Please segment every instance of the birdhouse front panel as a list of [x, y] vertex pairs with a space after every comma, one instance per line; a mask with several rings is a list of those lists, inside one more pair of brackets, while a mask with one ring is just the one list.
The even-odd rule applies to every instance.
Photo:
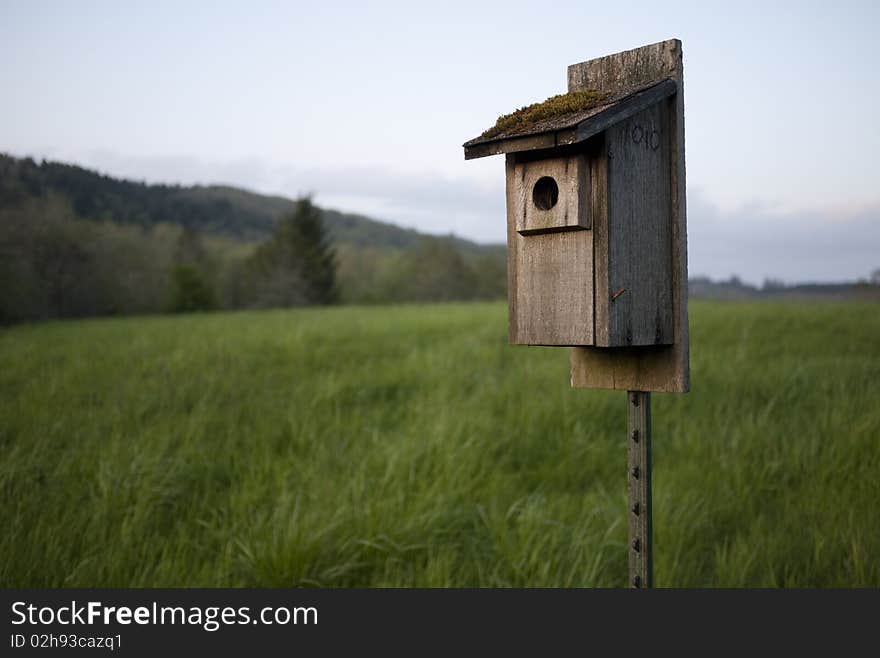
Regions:
[[591, 162], [588, 152], [580, 150], [573, 154], [547, 158], [540, 153], [533, 159], [527, 154], [509, 157], [508, 168], [509, 328], [510, 342], [516, 344], [562, 346], [594, 344], [594, 301]]

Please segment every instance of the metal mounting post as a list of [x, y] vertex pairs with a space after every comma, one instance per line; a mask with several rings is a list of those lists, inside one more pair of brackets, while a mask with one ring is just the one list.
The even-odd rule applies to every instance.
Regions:
[[647, 588], [653, 586], [652, 551], [651, 459], [651, 435], [650, 392], [628, 391], [628, 450], [629, 554], [629, 586], [635, 588]]

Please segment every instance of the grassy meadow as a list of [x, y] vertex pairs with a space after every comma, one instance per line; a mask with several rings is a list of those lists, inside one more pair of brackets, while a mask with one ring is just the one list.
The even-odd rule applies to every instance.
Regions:
[[[117, 586], [625, 586], [627, 572], [625, 393], [569, 389], [568, 349], [508, 347], [505, 304], [498, 303], [333, 308], [58, 322], [0, 330], [0, 587]], [[752, 304], [695, 302], [691, 309], [692, 393], [653, 397], [655, 576], [657, 586], [880, 586], [880, 303]]]

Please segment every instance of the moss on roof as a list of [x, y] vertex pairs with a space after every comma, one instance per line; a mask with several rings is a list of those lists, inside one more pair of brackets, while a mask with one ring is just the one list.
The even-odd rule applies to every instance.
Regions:
[[500, 116], [494, 126], [483, 133], [481, 138], [490, 138], [503, 134], [513, 134], [525, 131], [541, 121], [588, 110], [601, 103], [610, 94], [593, 90], [586, 90], [552, 96], [541, 103], [536, 103], [519, 109], [512, 113]]

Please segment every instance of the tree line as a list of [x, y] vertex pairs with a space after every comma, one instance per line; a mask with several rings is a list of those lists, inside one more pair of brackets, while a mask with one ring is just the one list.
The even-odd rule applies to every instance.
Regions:
[[83, 219], [74, 209], [69, 198], [51, 192], [40, 195], [24, 195], [0, 205], [0, 323], [95, 316], [281, 307], [339, 303], [374, 303], [499, 298], [504, 295], [505, 276], [503, 262], [494, 255], [463, 255], [451, 239], [426, 238], [415, 248], [401, 250], [330, 244], [321, 211], [309, 198], [297, 199], [292, 210], [277, 220], [268, 239], [251, 241], [170, 223], [121, 223], [105, 219]]

